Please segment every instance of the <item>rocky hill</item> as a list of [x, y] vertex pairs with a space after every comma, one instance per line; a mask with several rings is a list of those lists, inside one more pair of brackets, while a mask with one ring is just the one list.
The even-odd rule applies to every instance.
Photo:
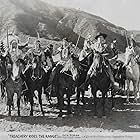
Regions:
[[111, 23], [100, 17], [81, 11], [74, 9], [61, 8], [55, 7], [47, 3], [40, 0], [0, 0], [1, 5], [0, 6], [0, 37], [2, 38], [7, 35], [6, 34], [6, 30], [7, 26], [10, 33], [14, 33], [21, 37], [29, 35], [29, 36], [36, 37], [38, 32], [42, 38], [58, 41], [59, 41], [64, 37], [76, 44], [79, 35], [81, 36], [78, 45], [79, 48], [82, 48], [84, 39], [89, 33], [93, 35], [93, 39], [97, 32], [103, 32], [108, 34], [107, 40], [109, 43], [115, 38], [117, 38], [118, 42], [118, 47], [120, 51], [124, 51], [126, 44], [125, 35], [124, 37], [125, 29], [117, 26]]

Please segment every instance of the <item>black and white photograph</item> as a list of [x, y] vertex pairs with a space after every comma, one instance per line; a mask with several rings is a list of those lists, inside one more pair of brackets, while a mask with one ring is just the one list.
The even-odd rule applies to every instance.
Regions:
[[140, 0], [0, 0], [0, 140], [51, 140], [69, 140], [73, 139], [88, 140], [137, 140], [140, 136], [140, 19], [139, 15], [140, 11]]

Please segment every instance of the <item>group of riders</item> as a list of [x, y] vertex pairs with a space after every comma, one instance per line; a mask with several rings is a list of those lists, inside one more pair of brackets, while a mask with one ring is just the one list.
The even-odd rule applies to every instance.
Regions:
[[[11, 71], [12, 75], [11, 76], [13, 81], [18, 81], [18, 79], [20, 75], [18, 75], [19, 67], [16, 66], [22, 65], [21, 64], [21, 60], [22, 60], [26, 63], [26, 67], [21, 68], [21, 74], [22, 72], [23, 76], [27, 69], [31, 66], [35, 69], [37, 67], [37, 63], [39, 63], [46, 73], [48, 70], [52, 70], [51, 71], [49, 78], [48, 87], [52, 85], [55, 78], [58, 73], [62, 73], [68, 70], [66, 66], [69, 62], [70, 58], [74, 55], [74, 56], [78, 57], [79, 62], [80, 62], [86, 58], [90, 54], [98, 55], [102, 56], [103, 59], [106, 66], [106, 71], [110, 79], [111, 83], [111, 88], [116, 92], [120, 92], [121, 88], [117, 86], [114, 77], [111, 67], [112, 67], [111, 60], [116, 61], [117, 61], [118, 56], [117, 43], [117, 38], [113, 39], [112, 43], [111, 44], [107, 44], [107, 34], [99, 32], [94, 38], [90, 33], [87, 37], [84, 42], [83, 48], [80, 53], [81, 54], [75, 54], [76, 50], [75, 52], [76, 46], [73, 44], [68, 42], [67, 38], [63, 38], [61, 46], [56, 50], [60, 53], [61, 58], [57, 63], [53, 61], [53, 50], [54, 48], [52, 44], [51, 44], [45, 48], [45, 49], [41, 47], [41, 43], [40, 39], [37, 39], [34, 44], [31, 48], [27, 50], [27, 49], [29, 45], [30, 39], [29, 37], [27, 42], [23, 44], [21, 44], [18, 37], [14, 35], [13, 39], [7, 43], [6, 47], [3, 41], [1, 41], [0, 50], [0, 62], [2, 63], [5, 59], [9, 58], [8, 60], [13, 62], [7, 64], [7, 71]], [[88, 88], [91, 77], [96, 77], [96, 71], [99, 64], [98, 63], [91, 63], [91, 64], [88, 69], [85, 81], [81, 86], [80, 88], [83, 90], [88, 90]], [[127, 52], [134, 51], [134, 48], [136, 45], [134, 38], [131, 36], [129, 40], [129, 45], [126, 49]], [[2, 93], [4, 93], [4, 88], [6, 87], [5, 82], [6, 77], [2, 77], [3, 75], [7, 75], [4, 70], [1, 70], [2, 76], [0, 77], [0, 81]], [[110, 60], [109, 56], [111, 55], [109, 53], [107, 47], [109, 47], [113, 53], [113, 55]], [[124, 62], [124, 66], [127, 66], [129, 64], [125, 63]], [[75, 81], [75, 77], [72, 75], [73, 80]]]

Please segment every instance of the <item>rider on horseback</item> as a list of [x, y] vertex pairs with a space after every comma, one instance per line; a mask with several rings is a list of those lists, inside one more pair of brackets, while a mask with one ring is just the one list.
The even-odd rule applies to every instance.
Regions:
[[[119, 91], [120, 89], [115, 85], [115, 81], [113, 76], [112, 71], [110, 67], [109, 61], [107, 59], [104, 55], [105, 55], [105, 52], [107, 47], [106, 40], [105, 40], [107, 36], [106, 34], [100, 33], [94, 38], [98, 41], [96, 42], [95, 43], [91, 45], [91, 49], [92, 49], [94, 54], [96, 53], [100, 55], [104, 58], [104, 62], [106, 66], [106, 71], [108, 74], [110, 78], [112, 86], [115, 92]], [[84, 85], [85, 85], [85, 89], [88, 89], [88, 87], [90, 79], [93, 75], [96, 76], [96, 68], [98, 64], [95, 64], [95, 63], [91, 65], [89, 70], [87, 74], [87, 75]]]
[[69, 45], [67, 41], [65, 37], [62, 41], [62, 46], [59, 48], [58, 49], [59, 53], [60, 51], [61, 60], [57, 63], [55, 68], [53, 70], [50, 77], [49, 86], [51, 84], [54, 79], [55, 75], [62, 70], [62, 69], [68, 60], [69, 60], [70, 56], [70, 43]]
[[14, 39], [12, 39], [9, 43], [10, 46], [8, 54], [9, 53], [10, 54], [12, 61], [16, 62], [18, 59], [23, 59], [24, 57], [22, 49], [26, 47], [27, 45], [28, 47], [29, 39], [31, 38], [28, 38], [27, 42], [23, 44], [19, 43], [19, 40], [17, 36], [15, 36]]

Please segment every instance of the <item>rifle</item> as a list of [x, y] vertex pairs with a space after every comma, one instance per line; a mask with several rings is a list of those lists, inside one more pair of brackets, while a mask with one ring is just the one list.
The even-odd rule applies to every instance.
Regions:
[[80, 39], [81, 33], [80, 31], [80, 33], [77, 40], [76, 44], [76, 48], [77, 47]]
[[126, 32], [127, 32], [126, 30], [125, 34], [126, 42], [127, 42], [127, 46], [129, 46], [129, 44]]

